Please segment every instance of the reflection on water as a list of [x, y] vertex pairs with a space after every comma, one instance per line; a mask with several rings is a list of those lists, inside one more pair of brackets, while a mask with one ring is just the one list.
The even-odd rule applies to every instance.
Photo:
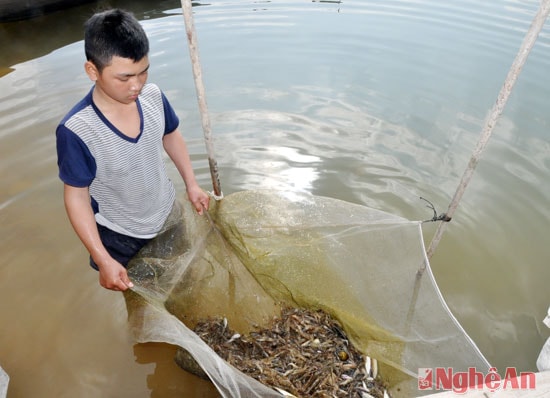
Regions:
[[13, 70], [11, 66], [47, 54], [63, 46], [83, 39], [83, 24], [95, 10], [99, 10], [109, 7], [117, 7], [131, 10], [140, 19], [148, 19], [161, 17], [166, 15], [163, 11], [177, 8], [181, 3], [177, 0], [148, 1], [116, 0], [81, 0], [82, 5], [72, 7], [65, 10], [46, 14], [29, 19], [10, 22], [0, 23], [0, 46], [2, 53], [0, 60], [0, 76], [8, 73]]
[[[310, 192], [360, 203], [416, 220], [433, 217], [418, 196], [426, 197], [444, 212], [466, 165], [484, 121], [536, 10], [537, 2], [504, 0], [490, 2], [390, 1], [341, 2], [240, 1], [218, 2], [194, 9], [223, 192], [262, 188]], [[0, 364], [11, 375], [10, 396], [147, 396], [216, 396], [211, 386], [174, 368], [171, 347], [157, 345], [133, 346], [126, 331], [126, 309], [121, 295], [102, 290], [64, 213], [56, 165], [54, 126], [66, 111], [90, 89], [83, 71], [82, 24], [94, 8], [88, 5], [24, 22], [0, 24], [0, 223], [1, 227], [0, 298]], [[500, 369], [510, 366], [532, 371], [538, 351], [550, 332], [540, 323], [550, 302], [548, 291], [550, 249], [545, 235], [550, 216], [549, 204], [550, 144], [548, 106], [550, 86], [548, 80], [550, 36], [546, 26], [526, 65], [464, 198], [433, 258], [432, 267], [449, 306], [488, 359]], [[180, 115], [200, 183], [209, 190], [210, 180], [178, 1], [120, 1], [109, 3], [135, 11], [151, 37], [151, 80], [161, 85]], [[428, 240], [436, 226], [427, 223], [425, 231]], [[179, 189], [183, 193], [176, 170], [171, 170]]]

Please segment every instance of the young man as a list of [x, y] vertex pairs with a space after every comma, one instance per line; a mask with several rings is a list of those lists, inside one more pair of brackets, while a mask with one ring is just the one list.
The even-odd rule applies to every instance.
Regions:
[[200, 214], [209, 207], [209, 196], [197, 184], [185, 142], [178, 129], [179, 120], [163, 93], [153, 84], [146, 84], [149, 65], [149, 43], [143, 28], [133, 16], [125, 11], [114, 9], [95, 14], [85, 24], [85, 71], [94, 84], [91, 90], [62, 120], [56, 129], [59, 175], [64, 184], [64, 200], [67, 213], [74, 230], [90, 254], [90, 264], [99, 271], [100, 285], [108, 289], [123, 291], [133, 286], [126, 272], [127, 263], [144, 245], [159, 233], [175, 202], [175, 188], [166, 173], [163, 157], [163, 148], [174, 163], [184, 181], [189, 199]]

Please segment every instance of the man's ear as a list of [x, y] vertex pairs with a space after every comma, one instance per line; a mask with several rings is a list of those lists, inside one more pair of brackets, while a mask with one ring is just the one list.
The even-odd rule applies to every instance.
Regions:
[[95, 64], [90, 61], [86, 61], [84, 65], [84, 68], [86, 73], [90, 79], [90, 80], [94, 81], [94, 82], [98, 80], [100, 74]]

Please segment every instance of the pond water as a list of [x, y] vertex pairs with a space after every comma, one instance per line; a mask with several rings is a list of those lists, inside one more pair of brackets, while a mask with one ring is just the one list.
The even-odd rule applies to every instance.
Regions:
[[[195, 21], [223, 193], [259, 188], [304, 191], [366, 205], [414, 220], [430, 219], [433, 214], [418, 197], [428, 198], [441, 213], [447, 209], [489, 112], [539, 4], [536, 0], [447, 1], [430, 0], [316, 1], [265, 1], [237, 0], [194, 4]], [[82, 24], [97, 5], [88, 5], [27, 21], [0, 24], [0, 364], [11, 377], [8, 397], [132, 397], [217, 396], [211, 385], [181, 371], [173, 362], [174, 348], [163, 344], [133, 345], [128, 334], [123, 295], [102, 289], [65, 215], [62, 200], [62, 185], [57, 176], [54, 129], [60, 119], [91, 87], [83, 71]], [[545, 26], [528, 60], [463, 199], [430, 263], [449, 307], [493, 366], [534, 370], [538, 352], [550, 333], [541, 322], [550, 303], [550, 247], [546, 233], [550, 218], [550, 119], [549, 106], [550, 28]], [[162, 87], [180, 116], [200, 184], [210, 190], [211, 184], [179, 1], [110, 1], [132, 11], [142, 20], [151, 41], [151, 81]], [[428, 243], [436, 227], [428, 223], [423, 230]], [[173, 177], [181, 194], [184, 190], [172, 167]]]

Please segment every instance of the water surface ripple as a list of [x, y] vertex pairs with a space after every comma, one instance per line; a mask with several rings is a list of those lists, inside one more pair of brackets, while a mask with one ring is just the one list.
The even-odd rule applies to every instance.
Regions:
[[[194, 14], [223, 193], [262, 188], [303, 191], [355, 202], [417, 220], [432, 218], [420, 196], [430, 199], [439, 211], [446, 211], [488, 114], [539, 4], [532, 0], [456, 1], [262, 1], [236, 0], [196, 4]], [[197, 397], [216, 396], [212, 387], [180, 372], [172, 361], [173, 349], [160, 345], [133, 346], [125, 330], [126, 313], [122, 296], [102, 290], [64, 214], [61, 184], [57, 178], [54, 129], [62, 115], [91, 87], [83, 72], [82, 23], [93, 9], [85, 6], [21, 23], [0, 24], [0, 223], [2, 232], [0, 270], [0, 364], [11, 376], [10, 397], [108, 396], [127, 397], [143, 396], [172, 397], [175, 392]], [[491, 363], [500, 369], [515, 366], [520, 370], [534, 370], [536, 357], [549, 332], [541, 323], [550, 302], [548, 290], [550, 249], [546, 233], [550, 218], [550, 115], [547, 111], [550, 95], [549, 68], [550, 28], [545, 26], [528, 60], [458, 210], [432, 260], [432, 268], [449, 306]], [[211, 187], [179, 1], [135, 1], [118, 1], [141, 18], [151, 40], [151, 80], [162, 87], [179, 114], [200, 183], [206, 190]], [[184, 189], [173, 166], [170, 171], [181, 193]], [[424, 229], [428, 242], [436, 226], [427, 223]]]

